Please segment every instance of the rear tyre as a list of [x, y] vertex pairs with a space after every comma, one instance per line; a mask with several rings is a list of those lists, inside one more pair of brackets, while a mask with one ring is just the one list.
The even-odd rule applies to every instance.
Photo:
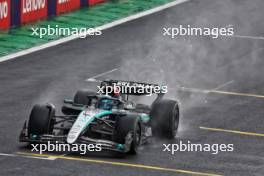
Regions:
[[154, 136], [163, 137], [167, 138], [168, 139], [173, 139], [176, 135], [178, 129], [179, 121], [179, 107], [177, 101], [173, 100], [165, 99], [153, 104], [152, 109], [150, 114], [151, 116], [151, 122], [152, 132]]
[[125, 144], [127, 134], [130, 133], [132, 134], [132, 142], [130, 148], [131, 149], [127, 152], [130, 154], [136, 154], [137, 152], [138, 146], [140, 145], [141, 139], [141, 133], [142, 131], [140, 122], [138, 117], [136, 116], [119, 116], [118, 118], [117, 116], [115, 131], [114, 141], [121, 144]]
[[74, 103], [77, 104], [85, 105], [89, 105], [91, 104], [91, 100], [87, 97], [90, 96], [94, 96], [98, 94], [95, 92], [84, 89], [82, 90], [77, 91], [77, 92], [74, 97]]
[[52, 134], [54, 125], [54, 121], [53, 117], [55, 116], [55, 109], [54, 105], [50, 104], [45, 104], [43, 105], [39, 104], [38, 104], [33, 107], [29, 118], [28, 127], [28, 136], [34, 135], [51, 134]]

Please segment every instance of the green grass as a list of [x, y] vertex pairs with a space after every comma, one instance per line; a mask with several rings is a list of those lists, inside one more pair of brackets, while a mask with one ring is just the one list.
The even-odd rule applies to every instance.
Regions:
[[141, 12], [172, 1], [173, 0], [121, 0], [117, 2], [109, 2], [98, 5], [88, 8], [82, 8], [79, 10], [56, 17], [30, 24], [20, 27], [12, 29], [8, 31], [4, 31], [0, 33], [0, 57], [16, 52], [46, 43], [50, 41], [64, 37], [66, 36], [46, 36], [41, 39], [37, 36], [32, 35], [32, 27], [37, 28], [47, 28], [48, 25], [53, 26], [58, 25], [59, 27], [80, 28], [94, 28], [116, 20]]

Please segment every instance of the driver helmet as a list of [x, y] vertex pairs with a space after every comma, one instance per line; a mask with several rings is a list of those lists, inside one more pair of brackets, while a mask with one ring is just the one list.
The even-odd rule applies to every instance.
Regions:
[[107, 110], [111, 110], [113, 106], [113, 100], [109, 99], [101, 99], [99, 103], [99, 108], [102, 109]]
[[120, 98], [120, 93], [119, 89], [113, 86], [114, 87], [105, 87], [105, 94], [115, 98]]

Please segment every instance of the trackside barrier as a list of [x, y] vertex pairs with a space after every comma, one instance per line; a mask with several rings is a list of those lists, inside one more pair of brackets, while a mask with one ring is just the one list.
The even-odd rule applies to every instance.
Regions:
[[4, 29], [8, 29], [11, 27], [15, 27], [32, 22], [56, 15], [57, 16], [63, 13], [66, 13], [80, 8], [94, 5], [100, 3], [107, 1], [105, 0], [0, 0], [0, 30]]
[[10, 26], [11, 12], [10, 8], [11, 10], [11, 1], [9, 0], [0, 0], [0, 29], [8, 29]]
[[105, 0], [88, 0], [88, 5], [91, 6], [101, 3], [105, 2]]
[[21, 0], [20, 7], [20, 16], [21, 24], [23, 24], [35, 21], [41, 19], [45, 19], [47, 16], [47, 11], [48, 7], [47, 0]]
[[60, 14], [68, 12], [74, 10], [79, 9], [81, 4], [80, 0], [55, 0], [57, 1], [56, 4], [56, 15], [60, 15]]

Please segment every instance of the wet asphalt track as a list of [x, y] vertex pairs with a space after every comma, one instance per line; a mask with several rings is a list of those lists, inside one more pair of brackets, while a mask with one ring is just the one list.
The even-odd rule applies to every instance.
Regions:
[[[109, 157], [89, 155], [83, 158], [89, 159], [137, 164], [190, 171], [223, 175], [252, 176], [264, 176], [264, 137], [244, 134], [238, 134], [220, 131], [203, 130], [199, 127], [217, 128], [264, 134], [264, 99], [251, 94], [263, 95], [264, 91], [264, 84], [263, 71], [264, 65], [263, 54], [264, 40], [222, 37], [218, 39], [212, 39], [208, 37], [180, 37], [174, 40], [162, 36], [162, 28], [183, 24], [207, 26], [225, 26], [232, 24], [235, 28], [235, 34], [242, 35], [264, 36], [263, 8], [264, 4], [261, 0], [246, 1], [226, 0], [195, 0], [111, 29], [104, 32], [102, 36], [85, 40], [81, 39], [6, 62], [0, 64], [0, 143], [0, 153], [15, 154], [20, 151], [29, 152], [18, 141], [18, 134], [32, 107], [35, 103], [51, 101], [59, 108], [63, 98], [72, 96], [78, 88], [86, 87], [93, 88], [95, 84], [83, 82], [85, 79], [115, 68], [119, 70], [100, 78], [107, 78], [152, 81], [162, 81], [174, 88], [179, 85], [191, 88], [208, 89], [218, 88], [222, 91], [250, 94], [229, 95], [215, 92], [207, 94], [193, 91], [189, 92], [172, 89], [168, 95], [181, 101], [181, 123], [177, 139], [173, 141], [163, 141], [157, 140], [148, 145], [141, 147], [138, 156], [130, 156], [120, 159]], [[122, 176], [127, 175], [131, 176], [140, 175], [148, 176], [163, 175], [190, 175], [179, 172], [116, 165], [97, 163], [63, 158], [52, 161], [14, 156], [0, 156], [0, 175], [55, 176], [63, 175], [94, 176]], [[220, 153], [216, 155], [198, 152], [179, 152], [174, 155], [162, 151], [162, 143], [178, 143], [180, 139], [184, 141], [190, 140], [194, 143], [233, 143], [236, 151], [229, 153]], [[220, 86], [229, 82], [225, 87]]]

